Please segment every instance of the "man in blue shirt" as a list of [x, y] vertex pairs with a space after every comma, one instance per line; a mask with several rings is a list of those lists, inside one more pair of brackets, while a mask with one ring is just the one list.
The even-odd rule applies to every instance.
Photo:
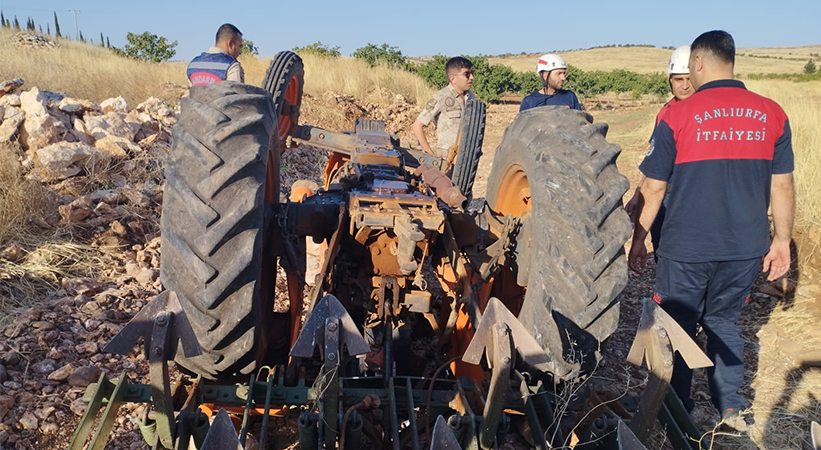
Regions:
[[244, 72], [237, 58], [241, 53], [243, 41], [241, 32], [234, 25], [225, 23], [216, 32], [215, 46], [193, 59], [186, 70], [190, 85], [209, 85], [221, 81], [233, 81], [244, 82]]
[[529, 109], [541, 106], [553, 105], [564, 106], [571, 109], [581, 110], [582, 108], [575, 94], [571, 91], [562, 89], [566, 79], [567, 64], [561, 56], [554, 54], [546, 54], [539, 58], [537, 65], [537, 73], [542, 81], [543, 87], [541, 91], [537, 91], [530, 94], [523, 99], [520, 108], [520, 112]]

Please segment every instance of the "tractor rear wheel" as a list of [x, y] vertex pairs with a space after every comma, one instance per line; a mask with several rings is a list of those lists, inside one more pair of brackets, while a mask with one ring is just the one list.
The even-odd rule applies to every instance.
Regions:
[[539, 107], [520, 113], [507, 129], [495, 155], [488, 183], [487, 203], [497, 212], [522, 217], [523, 223], [517, 239], [516, 258], [508, 277], [524, 288], [524, 299], [520, 288], [506, 289], [520, 320], [530, 331], [545, 351], [554, 356], [557, 379], [566, 379], [592, 371], [598, 361], [600, 343], [616, 330], [619, 314], [618, 296], [627, 283], [627, 267], [623, 247], [631, 233], [631, 225], [621, 199], [629, 187], [628, 181], [616, 168], [615, 161], [621, 151], [620, 146], [606, 142], [607, 124], [593, 124], [590, 114], [561, 107]]
[[472, 190], [478, 168], [480, 158], [482, 154], [482, 149], [486, 117], [486, 105], [480, 101], [475, 99], [467, 101], [461, 126], [457, 154], [453, 169], [452, 178], [454, 184], [459, 187], [463, 195], [470, 198], [472, 194]]
[[262, 87], [272, 95], [274, 106], [278, 120], [278, 131], [275, 135], [279, 142], [279, 147], [283, 152], [286, 148], [285, 143], [288, 136], [293, 136], [297, 128], [303, 94], [304, 84], [304, 69], [302, 60], [297, 54], [291, 51], [283, 51], [276, 54], [265, 74]]
[[162, 260], [160, 275], [163, 286], [176, 293], [200, 343], [203, 355], [187, 358], [178, 350], [176, 361], [182, 368], [210, 379], [229, 379], [254, 372], [258, 355], [263, 352], [267, 338], [261, 326], [272, 310], [271, 302], [261, 295], [262, 281], [276, 275], [263, 272], [264, 205], [266, 187], [278, 192], [278, 186], [266, 186], [267, 167], [274, 164], [273, 173], [278, 173], [279, 152], [268, 150], [277, 128], [271, 95], [263, 89], [240, 83], [220, 82], [207, 86], [192, 87], [189, 98], [182, 100], [180, 120], [173, 130], [173, 147], [165, 167], [166, 183], [161, 220], [161, 237]]

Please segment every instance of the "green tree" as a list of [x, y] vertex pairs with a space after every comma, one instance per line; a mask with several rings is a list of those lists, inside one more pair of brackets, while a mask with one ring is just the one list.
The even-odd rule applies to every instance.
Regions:
[[333, 58], [340, 57], [341, 55], [339, 46], [333, 47], [326, 45], [321, 43], [321, 40], [303, 47], [296, 47], [292, 49], [292, 51], [305, 54], [309, 53], [324, 57]]
[[16, 31], [20, 31], [21, 29], [20, 24], [15, 14], [14, 19], [13, 27]]
[[243, 39], [243, 42], [241, 50], [241, 54], [259, 55], [258, 54], [258, 49], [251, 40]]
[[80, 31], [79, 34], [79, 41], [85, 43], [86, 41], [82, 33], [82, 31]]
[[811, 59], [804, 65], [803, 69], [805, 74], [813, 74], [815, 73], [817, 69], [816, 65], [812, 59]]
[[26, 28], [28, 32], [29, 31], [34, 31], [36, 30], [36, 26], [32, 18], [28, 16]]
[[126, 38], [128, 42], [121, 51], [123, 55], [136, 59], [157, 62], [165, 61], [173, 57], [176, 53], [177, 40], [169, 43], [166, 37], [158, 36], [147, 31], [141, 34], [127, 33]]
[[386, 42], [379, 46], [369, 43], [364, 47], [359, 48], [353, 53], [353, 57], [364, 60], [372, 67], [382, 64], [392, 67], [406, 68], [406, 60], [401, 51], [396, 46], [389, 46]]
[[50, 24], [47, 23], [47, 34], [50, 36], [51, 35]]
[[106, 37], [106, 48], [111, 48], [109, 37]]
[[2, 11], [0, 11], [0, 27], [6, 27], [6, 20], [4, 15]]
[[54, 13], [55, 31], [55, 35], [57, 38], [61, 38], [62, 37], [61, 35], [60, 28], [57, 15], [55, 11]]
[[105, 47], [105, 41], [103, 33], [101, 31], [100, 36], [100, 45], [101, 47]]

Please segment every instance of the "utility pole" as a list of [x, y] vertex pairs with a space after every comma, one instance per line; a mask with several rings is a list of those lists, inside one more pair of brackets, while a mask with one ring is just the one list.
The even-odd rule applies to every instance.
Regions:
[[75, 41], [79, 41], [79, 34], [78, 27], [77, 14], [82, 11], [78, 10], [69, 10], [70, 13], [71, 11], [74, 15], [75, 27]]

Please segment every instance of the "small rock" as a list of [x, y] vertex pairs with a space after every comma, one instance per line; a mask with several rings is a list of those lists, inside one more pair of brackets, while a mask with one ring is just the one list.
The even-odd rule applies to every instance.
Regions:
[[110, 224], [110, 228], [114, 234], [121, 237], [125, 237], [127, 235], [127, 231], [126, 229], [119, 221], [115, 220]]
[[3, 383], [3, 386], [9, 389], [13, 389], [14, 390], [19, 389], [23, 386], [22, 385], [21, 383], [14, 381], [10, 380]]
[[21, 105], [19, 94], [14, 93], [10, 93], [0, 97], [0, 104], [7, 107], [12, 107], [19, 108]]
[[78, 118], [74, 120], [72, 132], [78, 141], [91, 146], [94, 145], [95, 139], [88, 130], [84, 121]]
[[128, 150], [133, 153], [138, 152], [141, 150], [139, 146], [126, 139], [115, 136], [106, 136], [99, 139], [95, 142], [95, 148], [103, 152], [103, 154], [111, 158], [125, 158], [128, 154]]
[[6, 142], [11, 141], [17, 138], [19, 134], [20, 125], [23, 123], [25, 116], [22, 114], [17, 114], [10, 117], [6, 117], [0, 125], [0, 142]]
[[86, 199], [79, 199], [67, 205], [59, 205], [58, 210], [63, 222], [72, 223], [78, 223], [90, 216], [92, 212], [92, 210]]
[[13, 242], [5, 246], [0, 249], [0, 259], [4, 259], [11, 262], [17, 262], [21, 260], [25, 257], [26, 253], [24, 249], [17, 244]]
[[36, 417], [30, 411], [26, 411], [23, 415], [19, 420], [19, 422], [23, 429], [28, 430], [33, 430], [38, 428], [39, 423]]
[[125, 114], [114, 112], [110, 112], [106, 114], [98, 116], [84, 116], [86, 126], [90, 134], [96, 139], [101, 139], [107, 136], [118, 136], [133, 141], [135, 135], [138, 130], [136, 130], [124, 120]]
[[102, 323], [102, 321], [97, 319], [93, 319], [89, 318], [91, 319], [86, 319], [84, 322], [84, 327], [89, 331], [93, 331], [97, 329]]
[[53, 406], [49, 405], [42, 408], [37, 409], [34, 411], [34, 415], [39, 419], [43, 421], [47, 420], [50, 415], [54, 412], [56, 408]]
[[75, 415], [80, 416], [84, 414], [86, 410], [88, 405], [82, 398], [75, 399], [70, 405], [70, 409]]
[[64, 381], [68, 379], [70, 375], [74, 372], [74, 368], [72, 364], [67, 364], [48, 375], [48, 380], [55, 381]]
[[100, 201], [111, 205], [115, 205], [122, 201], [124, 197], [120, 193], [115, 191], [112, 191], [105, 194], [100, 200]]
[[7, 443], [9, 439], [10, 435], [8, 431], [7, 430], [4, 430], [0, 431], [0, 445]]
[[84, 354], [95, 354], [99, 351], [98, 344], [94, 342], [85, 342], [75, 346], [75, 350], [79, 353]]
[[50, 115], [32, 115], [27, 113], [20, 132], [19, 139], [21, 146], [25, 149], [30, 149], [34, 150], [41, 149], [57, 142], [61, 136], [65, 133], [66, 129], [60, 122]]
[[3, 365], [8, 366], [15, 366], [20, 363], [21, 357], [19, 353], [15, 351], [10, 351], [0, 356], [0, 361], [2, 361]]
[[53, 422], [49, 422], [41, 425], [40, 430], [42, 433], [47, 435], [54, 434], [59, 430], [59, 426], [55, 423]]
[[7, 370], [4, 365], [0, 365], [0, 384], [1, 384], [8, 380], [8, 375]]
[[20, 93], [21, 108], [26, 112], [27, 117], [48, 115], [47, 106], [45, 95], [36, 86], [28, 91]]
[[78, 387], [86, 387], [90, 384], [98, 381], [102, 373], [101, 369], [95, 366], [85, 366], [77, 369], [68, 377], [68, 383], [73, 386]]
[[[0, 97], [1, 97], [8, 93], [18, 89], [23, 86], [24, 82], [23, 78], [14, 78], [16, 79], [7, 80], [0, 83]], [[154, 97], [150, 97], [149, 100], [154, 99]]]
[[34, 372], [41, 374], [50, 374], [56, 370], [56, 361], [49, 359], [45, 359], [41, 361], [33, 364], [31, 367]]
[[39, 329], [45, 331], [54, 329], [55, 327], [54, 323], [47, 321], [35, 321], [30, 325], [34, 328]]
[[[76, 278], [64, 278], [61, 283], [62, 287], [71, 295], [83, 294], [88, 295], [93, 295], [103, 290], [103, 286], [98, 282], [92, 278], [84, 277], [78, 277]], [[87, 297], [79, 299], [75, 298], [73, 303], [77, 304], [78, 299], [84, 303], [91, 300]]]
[[115, 98], [111, 98], [107, 99], [100, 103], [103, 113], [115, 112], [122, 113], [126, 113], [128, 110], [128, 104], [126, 100], [121, 95]]
[[95, 153], [95, 149], [83, 143], [70, 143], [60, 142], [37, 150], [36, 155], [36, 165], [45, 169], [45, 180], [58, 180], [71, 177], [78, 174], [81, 169], [79, 165], [87, 160]]
[[[59, 360], [63, 359], [65, 355], [59, 350], [55, 348], [51, 348], [47, 354], [47, 357], [55, 360]], [[59, 338], [59, 334], [58, 332], [58, 336]]]
[[134, 276], [135, 280], [139, 283], [145, 285], [151, 284], [157, 277], [157, 272], [152, 269], [143, 269]]

